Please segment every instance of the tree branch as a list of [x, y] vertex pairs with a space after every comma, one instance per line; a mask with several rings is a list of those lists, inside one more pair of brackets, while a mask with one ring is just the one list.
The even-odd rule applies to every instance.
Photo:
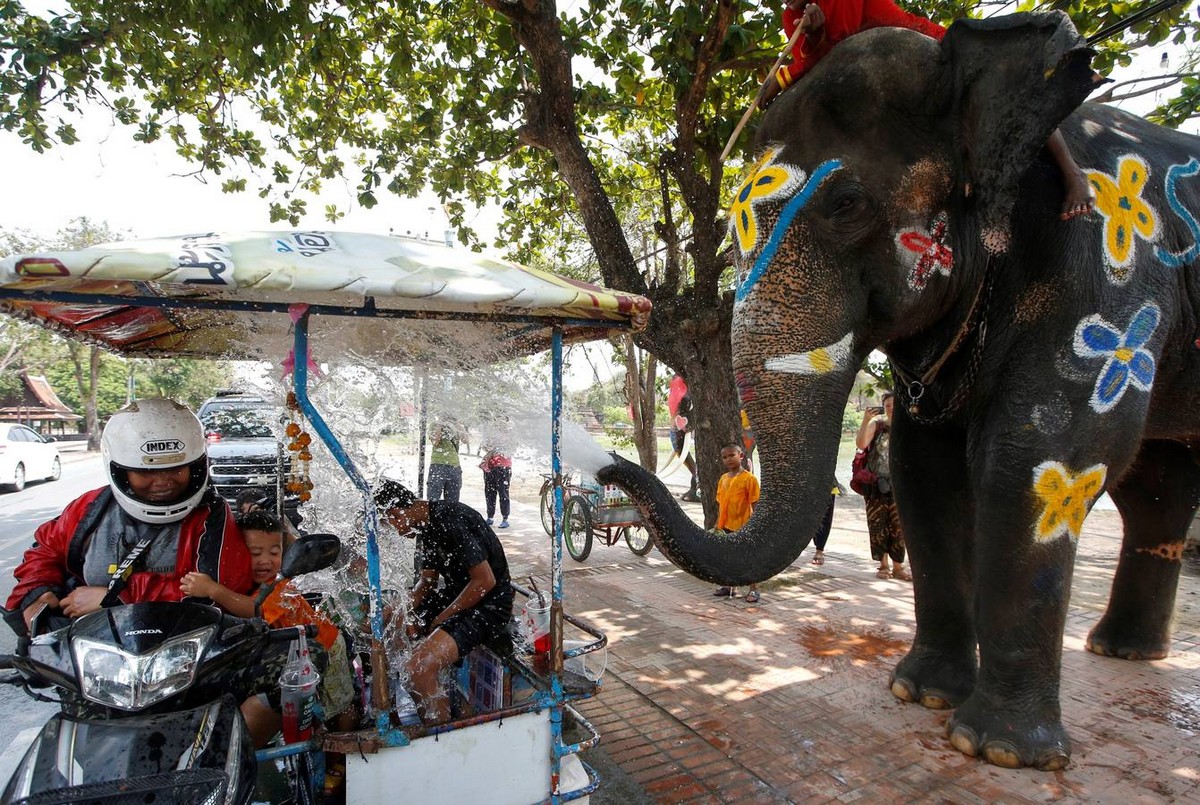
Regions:
[[518, 3], [501, 0], [479, 0], [482, 4], [510, 21], [516, 41], [529, 55], [538, 79], [538, 88], [525, 97], [525, 121], [518, 131], [519, 141], [548, 151], [555, 157], [561, 177], [573, 195], [606, 284], [641, 294], [647, 293], [647, 286], [637, 267], [610, 199], [585, 148], [577, 125], [570, 53], [567, 48], [554, 3], [547, 0], [522, 0]]
[[[1189, 72], [1183, 73], [1166, 74], [1158, 76], [1149, 76], [1127, 80], [1110, 85], [1105, 92], [1095, 98], [1095, 102], [1103, 102], [1107, 103], [1137, 97], [1159, 91], [1173, 85], [1184, 79], [1198, 74]], [[1158, 81], [1161, 82], [1148, 88], [1120, 95], [1115, 94], [1116, 89], [1125, 86], [1146, 82], [1147, 81]]]

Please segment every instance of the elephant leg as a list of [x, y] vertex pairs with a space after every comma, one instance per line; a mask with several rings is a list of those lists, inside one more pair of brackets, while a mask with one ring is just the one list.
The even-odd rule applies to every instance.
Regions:
[[1169, 652], [1170, 630], [1187, 531], [1200, 499], [1200, 463], [1186, 444], [1170, 441], [1146, 441], [1133, 465], [1108, 492], [1122, 515], [1125, 533], [1107, 611], [1090, 633], [1085, 646], [1094, 653], [1134, 660], [1164, 658]]
[[976, 682], [976, 639], [973, 615], [973, 573], [971, 564], [974, 506], [964, 457], [965, 445], [961, 436], [935, 428], [922, 433], [916, 449], [909, 449], [906, 424], [899, 415], [893, 427], [891, 464], [894, 493], [913, 575], [916, 627], [913, 645], [894, 670], [889, 684], [895, 697], [936, 709], [954, 708], [968, 697]]
[[[947, 730], [952, 745], [969, 756], [982, 756], [992, 764], [1010, 768], [1030, 766], [1053, 771], [1065, 767], [1070, 759], [1070, 741], [1062, 724], [1059, 704], [1062, 638], [1071, 586], [1076, 540], [1086, 507], [1076, 510], [1072, 533], [1043, 527], [1048, 522], [1061, 526], [1062, 522], [1030, 511], [1028, 488], [988, 473], [981, 481], [977, 523], [975, 605], [980, 664], [976, 687], [948, 721]], [[1019, 466], [1021, 462], [997, 460], [999, 466]], [[1100, 492], [1102, 481], [1097, 480], [1092, 498]]]

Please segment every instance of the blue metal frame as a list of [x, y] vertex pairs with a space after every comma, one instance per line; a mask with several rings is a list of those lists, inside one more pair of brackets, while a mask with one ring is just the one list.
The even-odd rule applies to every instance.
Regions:
[[[288, 313], [294, 303], [193, 298], [184, 296], [142, 296], [45, 290], [24, 290], [16, 288], [0, 288], [0, 299], [15, 299], [44, 302], [59, 302], [75, 304], [165, 308], [191, 308], [199, 310]], [[523, 323], [544, 327], [548, 325], [546, 317], [498, 312], [484, 314], [386, 308], [377, 308], [374, 297], [366, 297], [363, 306], [310, 304], [307, 311], [313, 314], [352, 317], [455, 321], [479, 321], [482, 317], [494, 322]], [[560, 326], [613, 328], [620, 325], [618, 321], [607, 320], [562, 318], [555, 320]], [[530, 327], [517, 333], [523, 335], [538, 328]]]
[[558, 805], [563, 801], [559, 789], [563, 751], [563, 711], [565, 698], [562, 679], [563, 660], [562, 653], [562, 568], [564, 499], [562, 487], [561, 436], [563, 347], [562, 328], [555, 325], [552, 334], [551, 352], [552, 360], [551, 397], [551, 459], [555, 495], [554, 537], [551, 560], [550, 682], [553, 701], [550, 716], [552, 750], [551, 765], [551, 804]]
[[[368, 569], [368, 579], [371, 589], [370, 625], [374, 639], [382, 643], [384, 630], [377, 513], [372, 499], [370, 485], [358, 470], [319, 412], [312, 403], [307, 394], [307, 373], [309, 360], [308, 327], [311, 308], [300, 315], [294, 326], [294, 356], [293, 389], [299, 408], [339, 465], [363, 495], [365, 512], [364, 523]], [[409, 744], [408, 736], [402, 731], [391, 726], [388, 712], [382, 712], [376, 715], [377, 730], [382, 741], [388, 746], [400, 746]]]
[[311, 791], [318, 792], [323, 790], [326, 775], [324, 751], [320, 741], [315, 739], [311, 739], [306, 741], [255, 750], [256, 763], [260, 764], [280, 759], [297, 758], [301, 755], [307, 755], [309, 759], [309, 775], [308, 784]]

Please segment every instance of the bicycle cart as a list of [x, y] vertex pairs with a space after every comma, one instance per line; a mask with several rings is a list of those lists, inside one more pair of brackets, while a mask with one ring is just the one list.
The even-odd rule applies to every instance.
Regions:
[[[569, 473], [563, 478], [564, 511], [563, 534], [565, 547], [572, 558], [579, 562], [585, 561], [590, 554], [594, 540], [598, 537], [605, 545], [611, 546], [624, 539], [631, 552], [638, 556], [646, 556], [653, 547], [653, 541], [642, 520], [640, 513], [620, 488], [611, 485], [602, 487], [594, 482], [573, 483]], [[553, 534], [553, 480], [551, 476], [543, 476], [545, 480], [541, 492], [542, 523], [548, 534]]]
[[[564, 343], [644, 324], [650, 301], [464, 251], [400, 238], [321, 231], [225, 234], [212, 233], [100, 246], [80, 251], [11, 256], [0, 261], [0, 311], [129, 357], [191, 357], [282, 362], [291, 376], [296, 413], [325, 451], [317, 459], [336, 461], [354, 489], [346, 505], [361, 501], [368, 581], [371, 681], [364, 728], [259, 751], [259, 761], [328, 750], [346, 754], [346, 800], [353, 803], [423, 799], [450, 802], [487, 801], [496, 805], [558, 804], [584, 798], [599, 786], [599, 778], [577, 755], [599, 741], [599, 734], [571, 705], [598, 692], [601, 678], [577, 663], [605, 647], [604, 634], [564, 611], [561, 540], [550, 541], [550, 588], [546, 597], [549, 644], [547, 648], [481, 647], [467, 656], [445, 692], [461, 704], [450, 722], [422, 725], [390, 684], [384, 632], [379, 523], [368, 480], [307, 393], [312, 342], [326, 361], [339, 359], [379, 366], [435, 367], [439, 356], [455, 360], [446, 371], [459, 371], [467, 357], [480, 366], [550, 349], [551, 478], [562, 479], [560, 448]], [[567, 494], [551, 483], [552, 510], [561, 512]], [[570, 494], [576, 518], [592, 511], [585, 498]], [[580, 728], [568, 740], [565, 722]], [[564, 640], [568, 628], [584, 640]], [[514, 584], [516, 594], [527, 597], [531, 592]]]

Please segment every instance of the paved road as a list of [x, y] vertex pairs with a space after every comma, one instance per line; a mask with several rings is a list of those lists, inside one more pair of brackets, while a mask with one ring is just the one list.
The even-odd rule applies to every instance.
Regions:
[[[32, 539], [35, 529], [42, 523], [58, 515], [66, 503], [86, 491], [104, 485], [105, 478], [98, 454], [63, 452], [63, 477], [57, 482], [30, 483], [22, 492], [0, 494], [0, 596], [6, 600], [14, 585], [12, 573]], [[0, 711], [5, 715], [0, 721], [0, 786], [6, 781], [24, 749], [54, 709], [53, 705], [32, 701], [21, 689], [9, 686], [0, 686]], [[0, 625], [0, 653], [12, 653], [16, 638], [6, 625]]]

